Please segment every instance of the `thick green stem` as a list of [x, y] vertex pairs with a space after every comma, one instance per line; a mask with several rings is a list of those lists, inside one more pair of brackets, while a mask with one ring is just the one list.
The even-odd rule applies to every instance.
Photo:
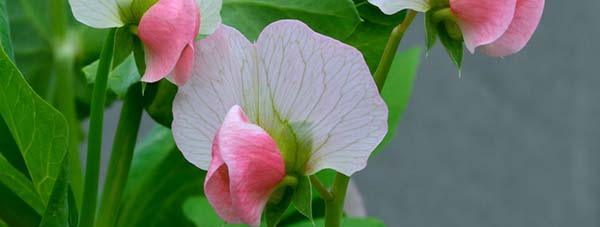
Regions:
[[86, 168], [84, 194], [82, 208], [80, 214], [80, 226], [85, 227], [93, 227], [96, 211], [99, 173], [101, 157], [102, 137], [103, 122], [104, 110], [107, 86], [108, 74], [111, 68], [112, 57], [114, 48], [114, 39], [115, 29], [111, 29], [105, 42], [100, 58], [96, 79], [93, 90], [90, 117], [89, 131], [88, 148], [86, 162]]
[[417, 13], [416, 11], [408, 10], [405, 18], [403, 22], [399, 25], [394, 28], [391, 33], [385, 48], [377, 69], [374, 75], [374, 79], [377, 86], [380, 91], [382, 89], [390, 69], [392, 63], [397, 51], [399, 45], [406, 31], [414, 19]]
[[[61, 111], [67, 120], [69, 127], [69, 147], [68, 151], [69, 157], [69, 169], [69, 182], [74, 195], [76, 207], [81, 208], [83, 189], [83, 175], [81, 166], [79, 150], [80, 134], [80, 123], [76, 116], [74, 84], [74, 69], [76, 50], [75, 43], [77, 43], [76, 36], [66, 30], [68, 10], [65, 1], [57, 1], [50, 5], [50, 10], [53, 40], [52, 44], [54, 56], [54, 76], [57, 80], [53, 83], [61, 86], [60, 95], [54, 95], [51, 100], [55, 100], [57, 109]], [[55, 89], [49, 89], [53, 94]], [[22, 3], [26, 5], [29, 3]]]
[[338, 172], [334, 180], [332, 191], [331, 190], [332, 199], [329, 200], [325, 200], [325, 227], [338, 227], [342, 225], [343, 210], [344, 202], [349, 181], [350, 178]]
[[78, 208], [81, 207], [83, 188], [83, 178], [79, 152], [79, 130], [80, 132], [79, 121], [76, 115], [75, 100], [74, 87], [75, 85], [73, 80], [74, 76], [73, 70], [74, 62], [73, 55], [66, 54], [68, 55], [57, 56], [55, 63], [55, 75], [57, 78], [57, 83], [61, 85], [60, 95], [55, 97], [57, 109], [61, 111], [67, 120], [69, 127], [69, 148], [68, 152], [69, 156], [69, 180]]
[[130, 87], [124, 101], [114, 141], [103, 193], [97, 220], [96, 227], [109, 227], [114, 226], [117, 212], [121, 203], [123, 191], [126, 184], [135, 146], [141, 120], [143, 108], [143, 101], [141, 93], [141, 83], [137, 83]]

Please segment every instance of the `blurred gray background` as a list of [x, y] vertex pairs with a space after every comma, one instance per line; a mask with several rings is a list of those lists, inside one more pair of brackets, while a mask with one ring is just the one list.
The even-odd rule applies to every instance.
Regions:
[[[482, 226], [523, 227], [589, 227], [600, 226], [600, 118], [600, 76], [596, 69], [600, 67], [599, 52], [600, 20], [596, 15], [600, 8], [600, 0], [559, 1], [551, 0], [546, 2], [545, 14], [538, 30], [528, 46], [518, 54], [502, 59], [466, 54], [461, 79], [441, 46], [437, 46], [422, 62], [416, 79], [411, 102], [393, 141], [386, 151], [371, 160], [368, 167], [354, 177], [363, 196], [369, 215], [383, 219], [388, 226], [433, 227], [478, 227]], [[423, 17], [418, 17], [402, 43], [401, 49], [424, 45]], [[110, 144], [118, 117], [119, 105], [114, 105], [107, 114], [106, 145]], [[141, 132], [147, 132], [153, 125], [146, 117]]]

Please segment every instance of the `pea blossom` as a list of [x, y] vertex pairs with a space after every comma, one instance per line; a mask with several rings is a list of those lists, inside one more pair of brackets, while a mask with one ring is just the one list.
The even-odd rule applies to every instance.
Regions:
[[177, 85], [183, 85], [189, 78], [194, 60], [194, 42], [198, 34], [208, 35], [212, 33], [221, 22], [220, 11], [222, 0], [69, 0], [75, 18], [82, 23], [95, 28], [109, 28], [122, 27], [128, 25], [137, 25], [137, 34], [144, 45], [145, 52], [146, 70], [142, 78], [143, 82], [155, 82], [170, 75]]
[[481, 47], [482, 52], [490, 56], [499, 57], [510, 55], [520, 51], [528, 43], [536, 29], [542, 16], [545, 0], [369, 0], [370, 3], [378, 7], [386, 14], [392, 14], [405, 9], [411, 9], [416, 11], [425, 12], [431, 10], [437, 10], [449, 8], [453, 18], [459, 27], [463, 35], [465, 44], [468, 50], [473, 54], [477, 47]]
[[253, 45], [238, 30], [222, 25], [212, 36], [197, 42], [196, 58], [190, 81], [179, 89], [173, 104], [173, 117], [172, 130], [177, 145], [187, 160], [200, 168], [208, 171], [204, 186], [206, 196], [220, 217], [230, 223], [242, 223], [259, 226], [262, 212], [272, 193], [287, 176], [308, 176], [327, 168], [349, 176], [365, 167], [369, 156], [386, 134], [388, 110], [378, 91], [369, 71], [368, 67], [359, 51], [338, 41], [316, 33], [303, 23], [292, 20], [282, 20], [267, 26]]

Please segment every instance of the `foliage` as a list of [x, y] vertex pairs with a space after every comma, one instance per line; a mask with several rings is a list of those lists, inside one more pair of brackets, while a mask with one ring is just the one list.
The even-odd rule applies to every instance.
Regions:
[[[52, 12], [69, 12], [66, 0], [57, 4], [44, 1], [21, 0], [17, 1], [0, 0], [0, 116], [0, 202], [0, 226], [76, 226], [78, 212], [74, 193], [69, 186], [73, 169], [69, 168], [67, 154], [70, 142], [79, 143], [79, 127], [70, 127], [64, 117], [70, 114], [58, 112], [62, 89], [72, 89], [75, 98], [66, 101], [77, 104], [75, 124], [88, 116], [91, 93], [98, 65], [98, 57], [105, 31], [88, 28], [79, 24], [69, 15], [64, 22], [53, 16]], [[204, 173], [186, 161], [175, 145], [169, 127], [173, 118], [171, 105], [178, 88], [166, 81], [147, 85], [144, 95], [145, 110], [156, 122], [165, 126], [156, 126], [136, 149], [115, 226], [228, 226], [216, 215], [203, 194]], [[404, 19], [405, 12], [387, 16], [364, 0], [224, 0], [222, 11], [223, 23], [235, 27], [251, 40], [255, 40], [262, 29], [269, 24], [280, 19], [299, 19], [316, 31], [350, 45], [361, 51], [371, 71], [376, 70], [392, 29]], [[281, 189], [281, 201], [268, 205], [265, 225], [323, 226], [324, 203], [307, 176], [300, 176], [296, 186]], [[409, 100], [412, 85], [420, 57], [419, 49], [412, 49], [397, 55], [381, 94], [389, 108], [389, 132], [377, 151], [390, 141]], [[118, 99], [123, 99], [130, 86], [138, 82], [140, 78], [139, 56], [131, 54], [138, 39], [132, 33], [136, 28], [127, 26], [117, 31], [115, 53], [108, 84], [107, 105]], [[381, 222], [371, 218], [345, 218], [343, 226], [384, 226]], [[449, 50], [458, 50], [458, 44], [429, 26], [428, 31], [436, 31], [429, 36], [434, 42], [438, 37]], [[60, 84], [58, 68], [75, 71], [70, 84]], [[334, 171], [323, 171], [317, 175], [326, 188], [332, 186]], [[73, 51], [68, 65], [60, 65], [63, 47]], [[460, 43], [461, 53], [450, 52], [453, 59], [459, 66], [462, 58], [462, 43]], [[65, 33], [56, 32], [65, 28]]]

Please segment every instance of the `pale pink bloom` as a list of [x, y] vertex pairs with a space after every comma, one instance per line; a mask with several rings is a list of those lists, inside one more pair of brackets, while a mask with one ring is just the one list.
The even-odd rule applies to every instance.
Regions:
[[[520, 51], [527, 43], [531, 38], [537, 27], [541, 18], [544, 6], [544, 0], [449, 0], [449, 6], [462, 32], [466, 47], [472, 54], [477, 47], [482, 47], [484, 53], [488, 55], [500, 57], [509, 55]], [[411, 9], [422, 12], [426, 12], [431, 8], [429, 0], [369, 0], [369, 2], [379, 7], [384, 13], [389, 14], [396, 13], [404, 9]]]
[[145, 49], [146, 69], [142, 79], [145, 82], [155, 82], [163, 78], [172, 73], [174, 81], [178, 85], [183, 85], [189, 77], [193, 63], [194, 53], [194, 40], [197, 35], [199, 30], [200, 20], [199, 12], [194, 0], [160, 0], [143, 15], [139, 23], [138, 34], [144, 45]]
[[[210, 171], [205, 183], [206, 195], [221, 217], [228, 222], [257, 225], [269, 194], [282, 179], [283, 159], [277, 155], [283, 143], [295, 142], [307, 158], [301, 167], [294, 170], [304, 175], [311, 175], [323, 169], [330, 168], [349, 176], [365, 167], [369, 156], [387, 133], [387, 108], [379, 94], [364, 59], [358, 50], [336, 40], [317, 34], [300, 21], [282, 20], [267, 26], [253, 45], [239, 31], [223, 25], [213, 35], [197, 42], [195, 62], [189, 82], [180, 88], [173, 104], [174, 120], [172, 126], [175, 141], [187, 160], [200, 168]], [[287, 126], [294, 132], [295, 141], [281, 140], [281, 129]]]
[[205, 181], [205, 194], [219, 215], [231, 223], [245, 223], [255, 226], [259, 225], [262, 211], [275, 187], [285, 177], [285, 170], [284, 161], [275, 142], [268, 133], [258, 126], [249, 122], [247, 117], [239, 106], [234, 106], [227, 114], [213, 141], [212, 148], [212, 158]]
[[[146, 59], [146, 70], [142, 78], [143, 82], [155, 82], [168, 76], [178, 85], [183, 85], [189, 78], [194, 61], [194, 42], [199, 33], [204, 35], [211, 34], [221, 22], [220, 15], [222, 0], [159, 0], [138, 18], [138, 35], [144, 44]], [[102, 28], [121, 27], [130, 23], [132, 18], [123, 18], [124, 12], [136, 9], [131, 8], [132, 0], [69, 0], [74, 15], [77, 20], [91, 27]]]

